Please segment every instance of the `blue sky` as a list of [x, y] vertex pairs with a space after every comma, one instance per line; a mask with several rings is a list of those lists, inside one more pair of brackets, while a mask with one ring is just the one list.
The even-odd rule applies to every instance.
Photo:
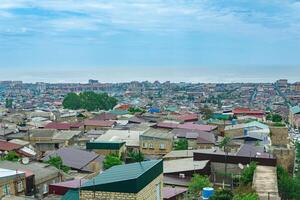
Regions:
[[288, 78], [292, 81], [299, 81], [300, 65], [300, 1], [290, 0], [138, 0], [60, 0], [0, 0], [0, 80], [8, 79], [23, 80], [27, 82], [43, 81], [60, 82], [83, 82], [90, 78], [98, 79], [103, 82], [117, 82], [135, 80], [161, 80], [203, 82], [252, 82], [273, 81], [279, 78]]

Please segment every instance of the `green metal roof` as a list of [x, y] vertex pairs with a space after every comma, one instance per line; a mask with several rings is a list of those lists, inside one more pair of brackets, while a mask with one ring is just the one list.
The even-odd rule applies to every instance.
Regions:
[[230, 117], [230, 115], [227, 115], [219, 113], [214, 113], [212, 116], [212, 118], [222, 120], [228, 120]]
[[108, 112], [111, 114], [120, 115], [124, 115], [129, 114], [129, 111], [125, 110], [112, 110]]
[[99, 141], [96, 141], [92, 142], [87, 142], [86, 145], [86, 149], [90, 149], [88, 150], [95, 149], [104, 149], [119, 150], [124, 144], [125, 146], [125, 142], [119, 141], [115, 141], [103, 142]]
[[77, 189], [71, 189], [60, 199], [63, 200], [80, 200], [79, 195], [79, 190]]
[[177, 107], [175, 106], [168, 106], [164, 109], [167, 111], [173, 112], [177, 111]]
[[148, 161], [123, 165], [115, 166], [111, 168], [87, 182], [81, 188], [82, 190], [99, 191], [115, 192], [130, 193], [137, 193], [141, 190], [161, 174], [163, 173], [163, 164], [162, 160], [152, 160]]

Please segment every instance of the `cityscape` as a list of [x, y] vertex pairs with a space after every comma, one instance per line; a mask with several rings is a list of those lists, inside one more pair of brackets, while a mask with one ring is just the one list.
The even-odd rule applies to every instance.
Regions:
[[0, 200], [300, 200], [300, 58], [300, 0], [295, 0], [242, 0], [36, 0], [0, 0]]

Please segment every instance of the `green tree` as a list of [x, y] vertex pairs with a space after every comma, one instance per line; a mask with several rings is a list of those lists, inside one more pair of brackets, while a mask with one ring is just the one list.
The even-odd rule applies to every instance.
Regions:
[[45, 162], [49, 164], [52, 166], [56, 167], [56, 168], [61, 170], [67, 173], [69, 172], [70, 168], [70, 167], [64, 165], [62, 160], [61, 157], [57, 156], [51, 156], [48, 161]]
[[282, 122], [282, 116], [278, 114], [274, 114], [273, 116], [272, 114], [272, 122], [278, 122], [276, 123], [281, 122]]
[[131, 160], [129, 161], [137, 162], [141, 162], [145, 160], [145, 158], [144, 154], [139, 151], [140, 152], [130, 151], [127, 156], [129, 156], [127, 157]]
[[104, 161], [103, 160], [103, 165], [104, 169], [108, 169], [114, 166], [118, 165], [122, 165], [122, 161], [121, 160], [118, 156], [113, 154], [108, 154], [110, 155], [106, 155]]
[[206, 106], [201, 108], [200, 107], [200, 111], [202, 114], [204, 119], [206, 120], [211, 118], [213, 113], [213, 111], [209, 108]]
[[217, 190], [214, 195], [210, 198], [208, 199], [211, 200], [232, 200], [234, 195], [232, 191], [227, 189], [223, 189], [221, 190]]
[[251, 193], [249, 194], [243, 194], [234, 196], [233, 200], [259, 200], [259, 196], [255, 193]]
[[100, 93], [100, 94], [90, 91], [86, 92], [84, 92], [79, 94], [79, 95], [75, 93], [70, 93], [64, 98], [63, 103], [64, 108], [77, 110], [78, 109], [85, 109], [89, 111], [102, 110], [109, 110], [113, 108], [117, 103], [117, 99], [111, 97], [106, 93]]
[[225, 136], [222, 140], [219, 145], [220, 148], [224, 148], [223, 149], [225, 153], [225, 164], [224, 175], [223, 186], [223, 190], [225, 186], [225, 179], [227, 176], [227, 158], [229, 150], [228, 147], [231, 141], [231, 138], [227, 136]]
[[144, 113], [145, 111], [146, 110], [136, 107], [131, 107], [127, 110], [132, 114], [139, 113]]
[[243, 170], [241, 175], [241, 179], [240, 179], [242, 184], [245, 185], [251, 184], [253, 180], [253, 176], [256, 168], [256, 164], [255, 162], [251, 162], [249, 165], [249, 167], [247, 167]]
[[198, 174], [194, 174], [189, 184], [188, 185], [188, 189], [189, 193], [193, 199], [198, 199], [200, 195], [200, 193], [204, 187], [211, 187], [212, 185], [209, 180], [208, 177], [199, 175]]
[[5, 107], [11, 109], [13, 106], [13, 100], [11, 99], [6, 99], [5, 103]]
[[188, 148], [188, 143], [187, 139], [180, 139], [176, 141], [175, 140], [174, 149], [177, 150], [187, 150]]

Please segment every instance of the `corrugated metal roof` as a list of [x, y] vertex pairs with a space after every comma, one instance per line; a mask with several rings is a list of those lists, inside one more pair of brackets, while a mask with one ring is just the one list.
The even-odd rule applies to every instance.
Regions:
[[60, 199], [63, 200], [80, 200], [79, 195], [79, 190], [70, 190]]
[[88, 190], [105, 191], [114, 192], [133, 193], [137, 193], [141, 190], [151, 182], [157, 177], [162, 174], [163, 170], [163, 165], [162, 160], [153, 160], [131, 164], [115, 166], [111, 168], [84, 184], [81, 188], [83, 190]]

